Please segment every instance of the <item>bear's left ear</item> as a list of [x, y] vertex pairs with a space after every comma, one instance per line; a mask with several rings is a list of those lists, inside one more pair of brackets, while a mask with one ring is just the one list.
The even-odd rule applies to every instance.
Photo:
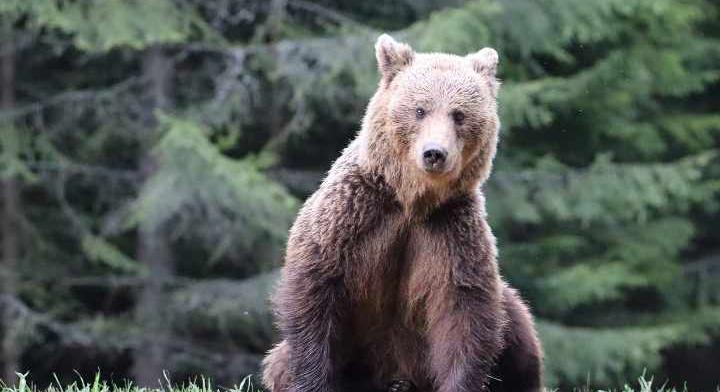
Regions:
[[476, 72], [488, 78], [492, 92], [496, 95], [499, 88], [499, 82], [496, 77], [497, 68], [499, 61], [498, 53], [493, 48], [486, 47], [475, 53], [467, 55], [467, 57], [471, 62]]
[[377, 40], [375, 46], [376, 56], [379, 70], [382, 76], [383, 84], [388, 85], [399, 72], [411, 63], [414, 57], [414, 52], [410, 46], [404, 43], [399, 43], [387, 34], [382, 34]]

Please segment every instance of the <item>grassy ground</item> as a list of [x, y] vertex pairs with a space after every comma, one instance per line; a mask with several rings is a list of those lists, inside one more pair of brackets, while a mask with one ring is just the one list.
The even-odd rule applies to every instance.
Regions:
[[[158, 384], [158, 388], [139, 388], [129, 383], [124, 385], [110, 385], [102, 381], [99, 374], [90, 382], [81, 379], [72, 384], [64, 386], [59, 383], [42, 390], [28, 384], [24, 376], [20, 375], [17, 384], [12, 387], [7, 386], [0, 381], [0, 392], [250, 392], [261, 391], [260, 387], [254, 383], [253, 379], [248, 376], [238, 385], [231, 388], [217, 387], [205, 379], [183, 385], [174, 385], [168, 380]], [[620, 390], [593, 390], [586, 388], [577, 389], [576, 392], [690, 392], [685, 389], [666, 388], [664, 385], [656, 386], [652, 379], [641, 377], [634, 385], [626, 385]], [[558, 390], [549, 390], [545, 392], [563, 392]]]

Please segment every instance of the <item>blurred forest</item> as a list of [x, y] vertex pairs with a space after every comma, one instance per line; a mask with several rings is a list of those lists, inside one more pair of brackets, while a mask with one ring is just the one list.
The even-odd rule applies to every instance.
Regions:
[[545, 344], [548, 386], [619, 386], [644, 372], [704, 391], [720, 383], [720, 19], [720, 4], [710, 0], [107, 0], [1, 0], [0, 7], [0, 156], [2, 257], [0, 261], [0, 378], [13, 383], [15, 371], [29, 371], [32, 382], [43, 384], [91, 377], [98, 369], [117, 382], [130, 377], [142, 385], [157, 385], [165, 368], [176, 381], [203, 374], [228, 387], [257, 370], [262, 356], [275, 337], [267, 300], [280, 264], [286, 233], [301, 202], [315, 189], [330, 164], [358, 129], [365, 104], [378, 83], [372, 45], [379, 32], [389, 32], [419, 50], [468, 53], [490, 45], [500, 52], [502, 139], [494, 173], [486, 188], [491, 224], [499, 240], [502, 272], [531, 303]]

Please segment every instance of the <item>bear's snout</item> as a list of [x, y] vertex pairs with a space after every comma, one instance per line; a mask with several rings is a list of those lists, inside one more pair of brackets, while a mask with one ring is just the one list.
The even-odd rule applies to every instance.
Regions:
[[447, 159], [448, 153], [447, 149], [435, 143], [428, 143], [423, 147], [422, 154], [422, 158], [424, 169], [429, 172], [440, 172], [444, 171], [445, 165]]

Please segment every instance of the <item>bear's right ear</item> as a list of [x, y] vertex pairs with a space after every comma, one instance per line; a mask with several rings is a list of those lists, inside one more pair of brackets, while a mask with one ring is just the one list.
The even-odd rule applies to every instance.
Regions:
[[404, 43], [399, 43], [387, 34], [382, 34], [377, 40], [375, 46], [376, 56], [379, 70], [381, 74], [383, 83], [387, 86], [399, 72], [411, 63], [414, 57], [414, 53], [411, 47]]
[[496, 77], [497, 70], [499, 59], [498, 53], [494, 49], [486, 47], [477, 52], [467, 56], [470, 60], [475, 71], [487, 78], [491, 90], [496, 97], [500, 84]]

